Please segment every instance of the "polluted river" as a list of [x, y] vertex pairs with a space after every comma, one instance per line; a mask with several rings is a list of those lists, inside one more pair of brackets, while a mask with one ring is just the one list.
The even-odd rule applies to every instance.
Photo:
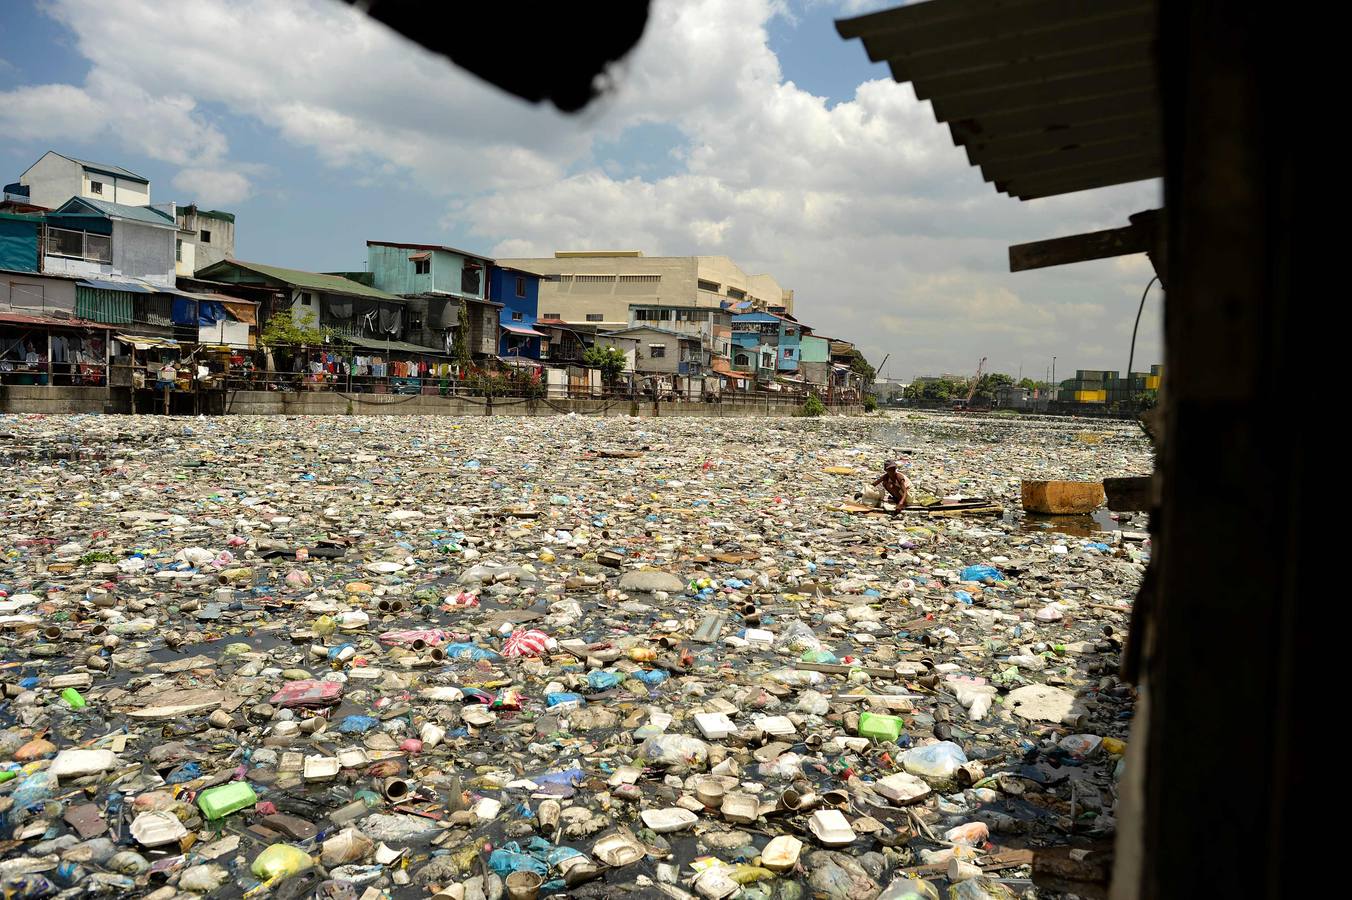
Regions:
[[[899, 898], [1058, 896], [1033, 878], [1039, 854], [1090, 867], [1112, 843], [1136, 692], [1118, 677], [1132, 604], [1151, 551], [1143, 513], [1033, 518], [1019, 508], [1022, 479], [1096, 480], [1151, 471], [1151, 447], [1135, 424], [891, 412], [886, 415], [813, 419], [363, 418], [0, 417], [0, 686], [0, 875], [5, 896], [424, 898], [579, 897]], [[894, 515], [850, 504], [893, 458], [911, 482], [913, 507]]]

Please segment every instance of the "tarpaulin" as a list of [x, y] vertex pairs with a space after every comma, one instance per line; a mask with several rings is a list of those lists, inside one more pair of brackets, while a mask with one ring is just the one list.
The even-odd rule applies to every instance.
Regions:
[[223, 304], [217, 301], [201, 300], [198, 304], [198, 326], [212, 326], [229, 317]]
[[[192, 299], [175, 296], [172, 301], [172, 309], [171, 320], [174, 325], [198, 325], [198, 301]], [[209, 322], [205, 324], [213, 324]]]
[[240, 322], [251, 325], [257, 325], [257, 306], [252, 303], [236, 301], [220, 300], [218, 301], [231, 316]]

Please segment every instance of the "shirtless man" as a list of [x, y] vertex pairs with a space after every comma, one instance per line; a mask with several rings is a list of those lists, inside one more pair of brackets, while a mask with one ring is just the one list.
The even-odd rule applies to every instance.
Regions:
[[897, 513], [907, 505], [911, 484], [908, 478], [900, 472], [896, 461], [890, 460], [884, 464], [884, 474], [872, 483], [874, 487], [880, 487], [888, 493], [895, 504]]

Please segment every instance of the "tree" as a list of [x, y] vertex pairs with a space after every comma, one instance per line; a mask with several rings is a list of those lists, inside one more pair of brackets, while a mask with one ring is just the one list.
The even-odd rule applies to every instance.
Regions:
[[259, 336], [260, 342], [266, 346], [322, 346], [332, 334], [331, 329], [317, 326], [315, 313], [309, 311], [297, 320], [289, 311], [282, 311], [270, 317], [267, 324]]
[[593, 346], [585, 350], [582, 359], [584, 366], [598, 368], [602, 371], [603, 382], [610, 387], [618, 377], [625, 369], [627, 362], [625, 354], [620, 350], [612, 346], [608, 347]]
[[860, 377], [861, 382], [865, 388], [872, 385], [876, 376], [876, 372], [873, 366], [869, 364], [860, 352], [856, 349], [852, 351], [852, 356], [850, 366], [852, 372]]
[[452, 355], [456, 362], [461, 377], [465, 377], [471, 367], [471, 355], [469, 345], [469, 336], [470, 323], [467, 302], [461, 297], [459, 313], [459, 323], [453, 336]]
[[993, 403], [997, 389], [1002, 386], [1014, 384], [1014, 379], [1005, 373], [993, 373], [984, 374], [976, 385], [975, 391], [972, 398], [974, 402], [988, 404]]

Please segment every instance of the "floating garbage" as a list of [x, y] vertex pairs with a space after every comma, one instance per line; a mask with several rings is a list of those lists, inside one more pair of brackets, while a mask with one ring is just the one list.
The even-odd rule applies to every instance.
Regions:
[[[1105, 424], [1087, 444], [1063, 421], [918, 414], [817, 420], [584, 418], [354, 419], [9, 416], [0, 421], [0, 455], [6, 455], [6, 533], [0, 543], [0, 785], [6, 891], [22, 897], [54, 894], [489, 898], [617, 895], [724, 898], [1002, 896], [1002, 881], [1031, 878], [1026, 849], [1112, 837], [1136, 693], [1116, 677], [1134, 595], [1151, 552], [1146, 516], [1099, 509], [1092, 520], [1030, 520], [1019, 511], [1023, 482], [1091, 484], [1151, 470], [1150, 450], [1136, 426]], [[896, 458], [923, 506], [894, 516], [851, 513], [842, 506]]]

